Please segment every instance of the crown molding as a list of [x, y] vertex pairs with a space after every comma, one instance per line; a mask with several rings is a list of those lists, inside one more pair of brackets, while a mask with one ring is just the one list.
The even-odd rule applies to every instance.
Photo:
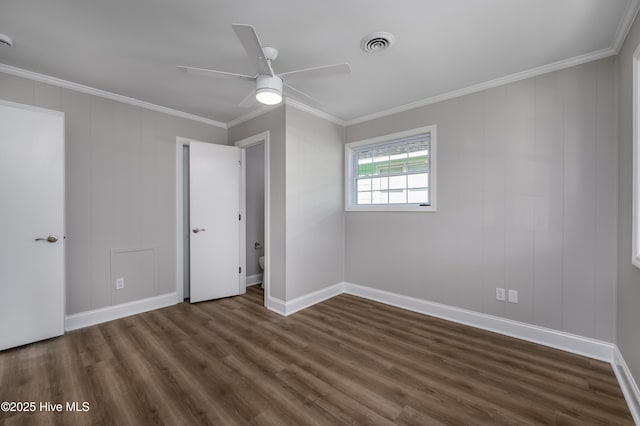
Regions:
[[233, 127], [245, 122], [274, 110], [278, 107], [282, 106], [282, 103], [277, 105], [271, 106], [261, 105], [256, 109], [246, 114], [232, 120], [226, 123], [227, 128]]
[[71, 90], [139, 107], [206, 124], [222, 128], [227, 130], [227, 124], [214, 120], [165, 107], [114, 93], [49, 76], [0, 63], [0, 72], [36, 81]]
[[612, 45], [612, 47], [616, 54], [618, 54], [623, 44], [640, 9], [640, 0], [629, 0], [625, 13], [616, 31]]
[[345, 121], [345, 126], [353, 125], [380, 118], [443, 101], [474, 93], [529, 78], [575, 66], [618, 54], [637, 15], [640, 10], [640, 0], [629, 0], [624, 15], [619, 24], [610, 47], [600, 50], [524, 71], [499, 78], [417, 101]]
[[301, 102], [289, 98], [285, 98], [285, 105], [292, 107], [320, 118], [341, 126], [345, 126], [346, 122], [343, 120], [330, 114], [315, 108], [309, 106]]
[[549, 73], [593, 61], [617, 54], [612, 47], [608, 48], [538, 67], [467, 87], [399, 106], [346, 121], [344, 125], [349, 126], [388, 116], [410, 110], [430, 105], [447, 100], [475, 93], [507, 84]]
[[[478, 92], [503, 85], [593, 61], [618, 54], [637, 15], [640, 10], [640, 0], [629, 0], [624, 15], [619, 24], [610, 47], [600, 50], [524, 71], [417, 101], [348, 120], [344, 120], [295, 100], [286, 98], [284, 104], [306, 112], [341, 126], [349, 126], [380, 118]], [[0, 63], [0, 72], [13, 75], [96, 96], [187, 119], [211, 125], [225, 129], [241, 124], [275, 109], [274, 107], [261, 106], [247, 114], [225, 123], [132, 98], [26, 70]]]

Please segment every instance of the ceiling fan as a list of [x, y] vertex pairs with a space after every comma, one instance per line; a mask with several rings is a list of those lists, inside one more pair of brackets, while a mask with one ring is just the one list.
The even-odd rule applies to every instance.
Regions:
[[247, 96], [240, 102], [239, 106], [247, 107], [252, 105], [254, 98], [265, 105], [274, 105], [280, 103], [283, 97], [283, 89], [287, 91], [287, 95], [313, 105], [321, 105], [320, 101], [289, 85], [290, 81], [321, 77], [337, 74], [346, 74], [351, 72], [350, 65], [346, 63], [310, 68], [278, 74], [273, 71], [272, 62], [278, 57], [278, 50], [272, 47], [262, 47], [254, 28], [250, 25], [242, 24], [232, 24], [233, 28], [258, 73], [254, 76], [180, 65], [177, 67], [191, 74], [206, 75], [221, 78], [229, 78], [255, 82], [256, 89]]

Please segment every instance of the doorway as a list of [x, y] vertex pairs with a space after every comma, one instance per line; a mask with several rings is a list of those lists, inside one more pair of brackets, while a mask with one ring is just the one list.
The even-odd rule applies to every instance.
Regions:
[[[264, 185], [263, 192], [264, 196], [263, 209], [263, 217], [264, 241], [262, 242], [262, 248], [256, 249], [256, 243], [261, 243], [260, 241], [253, 241], [247, 240], [246, 253], [256, 252], [263, 253], [264, 258], [262, 276], [262, 284], [264, 288], [264, 306], [269, 308], [270, 282], [270, 213], [270, 135], [269, 130], [235, 142], [234, 145], [246, 151], [250, 149], [257, 151], [261, 147], [263, 151], [263, 172]], [[248, 192], [246, 179], [243, 183], [241, 198], [243, 200], [245, 213], [246, 212]], [[252, 256], [246, 255], [245, 266], [247, 260], [252, 261]], [[246, 228], [245, 233], [242, 238], [246, 238]], [[247, 222], [245, 220], [245, 229]], [[251, 280], [246, 283], [249, 284]]]
[[[191, 282], [192, 278], [190, 268], [190, 243], [193, 236], [190, 231], [195, 224], [189, 222], [190, 189], [193, 183], [189, 181], [189, 171], [190, 139], [178, 137], [176, 141], [176, 214], [177, 220], [176, 235], [177, 251], [176, 256], [177, 264], [176, 273], [178, 304], [192, 295]], [[269, 282], [269, 174], [269, 132], [265, 132], [237, 142], [233, 145], [242, 150], [242, 168], [245, 168], [245, 150], [252, 146], [262, 145], [264, 149], [264, 240], [262, 244], [264, 249], [264, 268], [262, 280], [264, 287], [264, 306], [268, 307]], [[245, 173], [242, 173], [240, 194], [241, 214], [242, 219], [240, 233], [240, 271], [243, 289], [246, 284], [246, 220], [246, 188]], [[250, 248], [254, 247], [253, 242]]]

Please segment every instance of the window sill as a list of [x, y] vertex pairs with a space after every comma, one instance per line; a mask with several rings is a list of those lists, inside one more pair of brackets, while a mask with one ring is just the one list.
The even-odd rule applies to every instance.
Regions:
[[408, 212], [413, 213], [432, 213], [437, 212], [436, 206], [423, 206], [411, 205], [395, 206], [375, 205], [370, 206], [349, 206], [345, 208], [345, 212], [399, 212], [404, 213]]

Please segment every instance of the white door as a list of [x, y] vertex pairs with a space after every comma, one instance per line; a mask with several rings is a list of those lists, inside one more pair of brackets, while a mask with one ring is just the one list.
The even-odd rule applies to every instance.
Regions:
[[60, 335], [64, 333], [64, 113], [0, 101], [0, 236], [0, 344], [1, 350]]
[[190, 224], [191, 228], [190, 249], [190, 302], [194, 302], [237, 295], [241, 294], [240, 253], [240, 217], [241, 151], [238, 147], [191, 141], [189, 145], [190, 157], [189, 169], [190, 193]]

